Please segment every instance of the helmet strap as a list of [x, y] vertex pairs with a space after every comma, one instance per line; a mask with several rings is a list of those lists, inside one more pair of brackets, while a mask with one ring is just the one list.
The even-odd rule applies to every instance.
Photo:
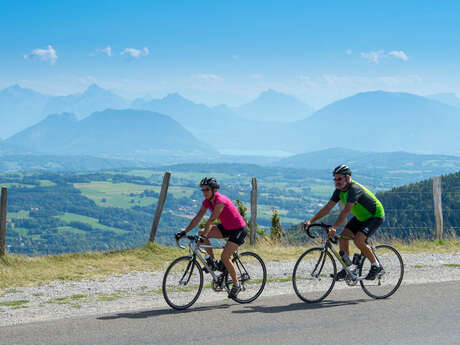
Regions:
[[210, 202], [214, 199], [216, 191], [215, 193], [214, 188], [211, 188], [212, 194], [212, 196], [208, 199]]

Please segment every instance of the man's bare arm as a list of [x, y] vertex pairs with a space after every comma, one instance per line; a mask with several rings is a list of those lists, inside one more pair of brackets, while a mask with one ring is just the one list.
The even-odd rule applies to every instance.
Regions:
[[311, 218], [309, 222], [312, 223], [313, 223], [320, 219], [324, 217], [333, 209], [336, 204], [337, 203], [329, 199], [329, 202], [325, 205]]
[[355, 203], [347, 203], [343, 209], [340, 213], [337, 219], [332, 226], [335, 230], [336, 229], [345, 222], [351, 210]]

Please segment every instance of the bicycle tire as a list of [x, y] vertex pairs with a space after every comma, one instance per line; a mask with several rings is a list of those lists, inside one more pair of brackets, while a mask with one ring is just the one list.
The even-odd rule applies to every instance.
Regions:
[[[404, 275], [404, 263], [400, 254], [396, 249], [389, 245], [382, 244], [375, 247], [375, 254], [382, 266], [385, 271], [385, 273], [374, 280], [360, 280], [360, 284], [364, 292], [369, 296], [375, 299], [382, 299], [387, 298], [394, 294], [399, 288], [402, 282]], [[396, 267], [390, 267], [399, 265], [400, 272], [396, 282], [394, 286], [390, 291], [383, 294], [376, 294], [374, 287], [378, 286], [382, 286], [382, 282], [390, 282], [391, 272], [395, 271]], [[388, 258], [382, 253], [379, 256], [379, 249], [386, 249], [396, 255], [392, 260]], [[359, 274], [361, 277], [366, 263], [370, 266], [369, 260], [365, 259], [363, 264], [359, 267]], [[383, 288], [379, 289], [383, 291]], [[385, 278], [386, 280], [381, 279]], [[391, 283], [387, 284], [390, 285]]]
[[[296, 294], [302, 301], [309, 303], [317, 303], [321, 301], [329, 295], [334, 287], [337, 273], [336, 263], [329, 251], [324, 251], [323, 248], [315, 247], [304, 252], [298, 259], [294, 267], [292, 278], [293, 287]], [[323, 285], [327, 288], [326, 292], [318, 297], [314, 298], [307, 297], [309, 291], [313, 296], [313, 292], [317, 290], [319, 285]], [[327, 258], [329, 258], [331, 267], [328, 267], [322, 278], [321, 273], [325, 267]], [[309, 254], [317, 257], [316, 261], [307, 262], [306, 258]], [[313, 277], [312, 274], [319, 266], [319, 277]], [[300, 281], [311, 282], [314, 284], [301, 284], [306, 286], [301, 287]], [[300, 291], [305, 289], [308, 285], [307, 291]], [[323, 277], [325, 283], [321, 282]], [[306, 276], [309, 273], [310, 277]], [[312, 271], [310, 266], [314, 269]], [[330, 284], [328, 281], [330, 278]]]
[[[247, 251], [239, 254], [237, 259], [235, 257], [231, 260], [234, 264], [242, 290], [234, 300], [239, 303], [243, 304], [251, 302], [258, 298], [263, 291], [267, 280], [267, 273], [265, 264], [261, 257], [255, 253]], [[231, 286], [233, 283], [227, 271], [226, 271], [224, 279], [227, 290], [230, 290]], [[258, 262], [260, 264], [261, 272], [251, 274], [248, 271], [256, 272], [253, 267], [253, 271], [248, 267], [255, 264]], [[246, 265], [242, 262], [241, 258], [246, 261]], [[260, 284], [257, 288], [256, 284], [260, 281]], [[249, 277], [245, 277], [246, 273]]]
[[[170, 264], [165, 272], [163, 279], [162, 288], [163, 297], [169, 306], [178, 310], [183, 310], [188, 308], [194, 304], [200, 295], [202, 290], [204, 281], [202, 269], [194, 257], [190, 256], [183, 256], [176, 259]], [[173, 301], [173, 297], [178, 297], [179, 302], [182, 298], [177, 293], [183, 292], [187, 293], [196, 288], [197, 288], [195, 295], [191, 295], [191, 301], [184, 304], [179, 304]], [[195, 276], [192, 283], [193, 285], [187, 286], [190, 282], [194, 268], [198, 273], [199, 281], [197, 284]], [[173, 284], [171, 289], [167, 286], [169, 276], [174, 283], [179, 278], [178, 284]], [[182, 274], [182, 267], [178, 267], [180, 264], [185, 265], [185, 270]], [[173, 273], [172, 271], [175, 266], [178, 271]], [[185, 279], [186, 279], [186, 284], [179, 283]], [[180, 291], [182, 284], [184, 291]]]

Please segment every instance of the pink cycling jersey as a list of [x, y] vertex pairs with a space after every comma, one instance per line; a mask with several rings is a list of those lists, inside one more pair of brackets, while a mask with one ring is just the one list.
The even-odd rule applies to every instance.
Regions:
[[217, 192], [216, 191], [212, 205], [209, 200], [205, 199], [202, 204], [206, 208], [213, 212], [215, 207], [219, 204], [224, 204], [225, 206], [219, 216], [219, 219], [226, 230], [233, 230], [240, 229], [246, 226], [246, 224], [244, 220], [241, 216], [238, 210], [229, 198]]

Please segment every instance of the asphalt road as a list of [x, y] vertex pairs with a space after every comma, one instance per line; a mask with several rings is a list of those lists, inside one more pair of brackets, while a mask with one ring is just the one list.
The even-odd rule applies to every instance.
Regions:
[[371, 300], [358, 287], [342, 290], [336, 290], [321, 304], [304, 304], [294, 294], [262, 298], [248, 305], [241, 305], [226, 301], [218, 303], [196, 305], [187, 311], [179, 312], [166, 308], [122, 313], [85, 318], [33, 323], [18, 326], [0, 327], [0, 345], [21, 344], [60, 344], [95, 344], [100, 345], [139, 344], [265, 344], [386, 344], [460, 344], [460, 281], [444, 283], [402, 286], [394, 296], [386, 300]]

